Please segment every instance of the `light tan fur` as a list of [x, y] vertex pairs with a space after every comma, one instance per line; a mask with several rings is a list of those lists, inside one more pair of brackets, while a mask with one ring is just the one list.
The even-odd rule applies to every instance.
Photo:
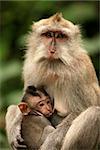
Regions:
[[99, 150], [100, 142], [100, 107], [91, 107], [89, 108], [76, 118], [72, 123], [72, 124], [69, 129], [65, 137], [64, 143], [63, 144], [63, 148], [62, 146], [61, 150]]
[[18, 146], [18, 144], [17, 140], [20, 140], [22, 143], [23, 139], [21, 137], [20, 131], [21, 127], [21, 123], [23, 115], [22, 114], [18, 107], [19, 106], [14, 105], [10, 105], [12, 106], [9, 106], [7, 112], [5, 120], [6, 118], [5, 122], [6, 120], [6, 129], [9, 145], [10, 143], [13, 147], [13, 142], [15, 146]]
[[[88, 107], [92, 105], [100, 105], [100, 99], [99, 101], [100, 91], [94, 69], [90, 59], [88, 56], [81, 43], [81, 36], [79, 27], [61, 17], [61, 14], [57, 14], [49, 18], [41, 20], [37, 22], [32, 25], [32, 32], [29, 34], [27, 42], [27, 46], [28, 50], [26, 51], [24, 67], [23, 68], [23, 76], [25, 85], [25, 89], [28, 85], [32, 85], [39, 86], [44, 85], [47, 91], [50, 95], [52, 97], [54, 97], [54, 107], [58, 112], [61, 116], [66, 116], [66, 114], [72, 111], [73, 112], [80, 112], [84, 110]], [[53, 31], [57, 30], [61, 31], [67, 35], [68, 39], [60, 45], [60, 41], [56, 43], [56, 48], [57, 50], [55, 55], [55, 59], [51, 61], [48, 58], [48, 47], [50, 44], [48, 41], [44, 43], [43, 43], [41, 38], [41, 34], [49, 30]]]

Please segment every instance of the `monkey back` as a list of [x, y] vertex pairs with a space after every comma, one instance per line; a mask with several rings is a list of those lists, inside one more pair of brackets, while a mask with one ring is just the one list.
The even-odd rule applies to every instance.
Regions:
[[44, 130], [44, 129], [47, 125], [51, 125], [50, 123], [44, 116], [28, 114], [29, 115], [23, 116], [23, 119], [21, 125], [21, 133], [22, 137], [24, 140], [25, 145], [28, 147], [28, 150], [35, 149], [33, 150], [37, 150], [40, 146], [42, 143], [42, 139], [41, 141], [42, 134]]

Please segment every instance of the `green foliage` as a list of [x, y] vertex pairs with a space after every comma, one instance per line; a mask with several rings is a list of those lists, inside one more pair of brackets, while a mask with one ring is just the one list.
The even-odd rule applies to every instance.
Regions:
[[[77, 3], [73, 3], [70, 7], [70, 4], [69, 6], [66, 10], [66, 8], [63, 9], [63, 11], [66, 17], [67, 15], [68, 17], [68, 19], [73, 20], [71, 21], [78, 22], [80, 24], [85, 22], [89, 20], [87, 19], [92, 19], [96, 17], [96, 12], [94, 8], [94, 4], [93, 6], [92, 4], [90, 8], [90, 3], [84, 3], [80, 5], [80, 3], [79, 2], [75, 2]], [[74, 10], [74, 14], [73, 16], [73, 12]]]
[[64, 17], [65, 18], [72, 21], [76, 24], [78, 24], [82, 26], [82, 31], [84, 39], [85, 47], [91, 56], [98, 76], [99, 72], [99, 49], [100, 45], [99, 38], [99, 29], [98, 12], [99, 6], [98, 1], [53, 1], [55, 0], [48, 1], [50, 0], [44, 1], [45, 0], [37, 1], [2, 1], [4, 0], [0, 1], [0, 12], [1, 16], [0, 27], [1, 31], [0, 42], [0, 93], [0, 109], [1, 113], [0, 118], [0, 144], [1, 150], [6, 149], [4, 150], [9, 149], [7, 143], [7, 139], [5, 135], [4, 125], [3, 124], [4, 120], [2, 116], [6, 113], [6, 111], [7, 107], [11, 104], [16, 104], [21, 100], [23, 87], [23, 83], [21, 78], [22, 66], [25, 44], [24, 40], [27, 33], [33, 21], [36, 21], [43, 18], [46, 18], [57, 12], [62, 12]]

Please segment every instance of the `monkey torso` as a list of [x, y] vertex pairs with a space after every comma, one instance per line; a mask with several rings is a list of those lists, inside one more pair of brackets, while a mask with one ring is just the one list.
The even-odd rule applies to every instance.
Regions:
[[21, 133], [22, 137], [24, 140], [25, 145], [27, 146], [28, 150], [38, 150], [38, 149], [42, 143], [41, 138], [45, 127], [49, 125], [51, 125], [49, 121], [43, 116], [35, 115], [27, 115], [23, 116], [23, 117], [21, 125]]
[[[91, 105], [94, 105], [98, 103], [100, 94], [99, 93], [97, 90], [98, 89], [99, 91], [97, 79], [95, 74], [94, 69], [88, 56], [85, 53], [81, 54], [80, 52], [79, 56], [78, 56], [74, 58], [71, 61], [69, 65], [65, 65], [56, 61], [49, 63], [45, 61], [37, 64], [30, 64], [30, 65], [31, 70], [31, 75], [29, 74], [28, 76], [28, 72], [29, 73], [27, 70], [27, 76], [25, 73], [25, 75], [29, 78], [25, 79], [25, 86], [29, 85], [33, 85], [31, 84], [38, 86], [43, 85], [49, 94], [50, 96], [54, 98], [54, 107], [58, 112], [58, 113], [62, 112], [61, 113], [60, 115], [64, 116], [71, 111], [76, 112], [80, 112], [82, 111]], [[25, 65], [26, 67], [30, 67], [26, 65]], [[28, 70], [29, 69], [30, 70], [29, 68], [26, 69]], [[33, 71], [32, 69], [33, 66]], [[33, 73], [33, 77], [32, 75]]]

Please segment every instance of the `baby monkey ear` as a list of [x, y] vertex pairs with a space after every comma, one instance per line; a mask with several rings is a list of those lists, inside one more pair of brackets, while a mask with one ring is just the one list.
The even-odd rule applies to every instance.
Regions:
[[26, 115], [31, 111], [27, 104], [28, 103], [22, 102], [18, 104], [18, 106], [21, 112], [25, 115]]

